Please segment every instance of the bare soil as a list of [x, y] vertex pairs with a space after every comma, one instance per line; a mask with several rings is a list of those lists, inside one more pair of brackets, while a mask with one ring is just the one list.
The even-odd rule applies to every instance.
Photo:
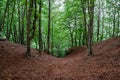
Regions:
[[92, 56], [87, 56], [87, 48], [84, 46], [80, 47], [76, 47], [72, 48], [72, 53], [67, 55], [65, 58], [57, 58], [47, 54], [44, 52], [42, 52], [39, 56], [39, 54], [36, 50], [32, 49], [32, 55], [35, 57], [30, 58], [26, 58], [25, 56], [26, 48], [25, 46], [13, 43], [6, 40], [1, 40], [0, 43], [0, 80], [120, 80], [120, 37], [116, 37], [108, 40], [103, 41], [93, 45], [93, 51], [94, 55]]

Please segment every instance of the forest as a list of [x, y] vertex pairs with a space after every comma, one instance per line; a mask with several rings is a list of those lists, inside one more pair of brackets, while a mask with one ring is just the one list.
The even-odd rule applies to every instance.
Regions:
[[28, 0], [22, 0], [24, 1], [16, 0], [1, 0], [0, 3], [0, 9], [1, 7], [0, 16], [0, 36], [6, 38], [6, 39], [20, 44], [27, 45], [27, 52], [29, 56], [30, 47], [38, 49], [39, 51], [44, 50], [55, 56], [61, 56], [59, 57], [65, 56], [65, 55], [64, 51], [71, 47], [77, 46], [88, 45], [88, 48], [90, 51], [92, 43], [100, 42], [101, 41], [107, 39], [111, 37], [118, 36], [120, 32], [119, 18], [120, 6], [119, 0], [101, 0], [103, 1], [97, 0], [68, 0], [60, 0], [62, 1], [56, 0]]
[[[0, 80], [26, 80], [24, 79], [33, 80], [90, 80], [119, 80], [120, 78], [120, 50], [120, 0], [0, 0], [0, 59], [0, 63], [2, 63], [0, 66]], [[98, 75], [100, 70], [105, 67], [106, 65], [105, 74]], [[38, 73], [34, 71], [29, 74], [28, 68], [33, 69], [38, 69]], [[87, 67], [92, 65], [91, 70], [96, 68], [95, 72], [93, 71], [93, 75], [89, 73], [91, 68]], [[22, 72], [26, 74], [24, 75], [20, 74], [26, 67], [28, 73]], [[89, 70], [85, 74], [83, 69], [84, 69]], [[66, 71], [69, 66], [69, 70], [65, 74], [65, 69]], [[14, 72], [14, 67], [17, 74], [13, 74]], [[48, 72], [42, 74], [43, 70]], [[33, 74], [38, 74], [36, 78]], [[88, 77], [94, 75], [98, 77]], [[98, 64], [103, 66], [96, 67]], [[79, 64], [83, 67], [78, 68]], [[56, 77], [58, 73], [61, 76]], [[8, 68], [7, 72], [5, 72], [6, 68]], [[80, 72], [84, 72], [83, 76]], [[24, 68], [19, 67], [24, 65]], [[71, 70], [71, 75], [68, 75], [70, 72]], [[42, 76], [38, 75], [39, 72]], [[13, 64], [13, 67], [9, 66]], [[107, 72], [111, 74], [109, 76]], [[30, 60], [32, 62], [29, 62], [29, 58]], [[110, 72], [109, 70], [114, 70]], [[31, 66], [34, 65], [34, 68]], [[20, 60], [18, 62], [16, 60]], [[20, 61], [22, 63], [18, 63]], [[20, 79], [20, 75], [22, 75], [21, 77]], [[38, 68], [41, 67], [41, 69]]]

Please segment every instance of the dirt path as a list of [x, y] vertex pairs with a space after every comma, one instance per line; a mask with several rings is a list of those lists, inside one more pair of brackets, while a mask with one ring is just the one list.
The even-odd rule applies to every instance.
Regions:
[[[0, 41], [0, 80], [120, 80], [120, 37], [116, 37], [93, 45], [93, 51], [94, 55], [92, 57], [88, 57], [87, 54], [87, 48], [85, 47], [77, 47], [73, 49], [74, 51], [70, 54], [64, 58], [56, 58], [50, 55], [48, 55], [45, 53], [42, 55], [36, 58], [27, 59], [24, 54], [25, 54], [26, 48], [25, 46], [20, 45], [7, 41]], [[32, 54], [34, 55], [39, 54], [38, 52], [32, 49]]]

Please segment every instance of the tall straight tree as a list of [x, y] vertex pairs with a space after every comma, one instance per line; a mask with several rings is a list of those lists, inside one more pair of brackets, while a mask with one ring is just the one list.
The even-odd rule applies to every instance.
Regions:
[[43, 50], [42, 38], [41, 25], [41, 16], [42, 12], [41, 14], [42, 10], [41, 12], [42, 8], [41, 10], [42, 6], [42, 0], [40, 0], [39, 5], [39, 15], [40, 13], [39, 22], [39, 53], [42, 49]]
[[87, 45], [87, 27], [86, 14], [86, 0], [81, 0], [82, 10], [84, 16], [83, 20], [84, 18], [83, 23], [84, 21], [84, 26], [83, 39], [83, 45]]
[[[74, 41], [76, 47], [77, 45], [77, 30], [76, 30], [75, 29], [75, 34], [74, 39], [75, 37]], [[74, 27], [77, 29], [77, 19], [75, 16], [74, 21]]]
[[36, 0], [33, 0], [34, 8], [34, 18], [32, 24], [33, 22], [31, 31], [32, 33], [30, 39], [32, 40], [34, 38], [35, 34], [36, 26], [36, 22], [38, 17], [37, 16], [37, 5]]
[[11, 36], [12, 32], [12, 25], [14, 17], [15, 7], [16, 2], [17, 1], [13, 0], [13, 6], [11, 18], [9, 29], [8, 35], [7, 39], [9, 40]]
[[51, 6], [50, 0], [47, 2], [49, 2], [48, 15], [48, 30], [47, 41], [47, 45], [48, 49], [47, 47], [48, 52], [50, 52], [50, 21], [51, 17], [50, 12], [51, 14], [51, 8], [50, 10]]
[[2, 31], [2, 29], [4, 26], [3, 27], [6, 16], [7, 11], [9, 4], [9, 0], [7, 0], [6, 5], [2, 19], [1, 21], [0, 19], [0, 31]]
[[8, 22], [7, 20], [6, 32], [6, 38], [8, 38], [9, 28], [9, 23], [10, 17], [9, 19], [10, 15], [9, 17], [10, 9], [10, 5], [8, 5], [7, 9], [8, 7], [7, 12], [7, 18]]
[[24, 23], [25, 11], [25, 6], [23, 6], [22, 11], [23, 9], [21, 17], [22, 20], [21, 25], [21, 44], [25, 44], [24, 35], [25, 30], [24, 27], [25, 26]]
[[115, 18], [116, 14], [116, 11], [114, 6], [113, 15], [113, 30], [112, 37], [116, 36], [115, 35], [115, 31], [116, 25], [115, 26], [116, 20], [116, 16]]
[[101, 15], [100, 10], [100, 0], [99, 2], [98, 13], [98, 17], [97, 26], [98, 24], [97, 31], [97, 43], [99, 40], [99, 35], [100, 29], [99, 31], [100, 27], [100, 15], [101, 17], [100, 13]]
[[118, 19], [117, 24], [118, 27], [117, 36], [119, 35], [119, 30], [120, 32], [119, 27], [120, 29], [119, 21], [120, 23], [120, 19], [119, 16], [120, 17], [119, 13], [119, 9], [117, 13], [118, 13], [118, 18], [117, 21]]
[[88, 11], [89, 19], [88, 32], [88, 56], [91, 56], [93, 54], [92, 51], [92, 44], [93, 30], [93, 26], [94, 12], [94, 0], [89, 0], [88, 3]]
[[19, 34], [18, 32], [19, 39], [18, 37], [18, 43], [21, 43], [21, 39], [22, 41], [21, 36], [21, 19], [20, 6], [20, 0], [18, 0], [18, 28], [19, 32], [18, 30]]
[[[105, 16], [104, 11], [105, 11], [103, 7], [102, 10], [102, 12], [101, 12], [103, 16], [102, 17], [102, 22], [101, 20], [102, 25], [101, 23], [102, 27], [100, 40], [102, 41], [104, 33], [104, 23], [105, 19], [104, 21]], [[103, 5], [104, 5], [103, 1], [102, 4]]]
[[[30, 43], [33, 38], [34, 38], [36, 27], [37, 13], [37, 7], [36, 0], [29, 0], [29, 7], [27, 17], [27, 48], [26, 55], [27, 57], [31, 57], [30, 48]], [[32, 21], [32, 16], [33, 8], [35, 10], [34, 14], [34, 18]]]
[[28, 0], [30, 1], [29, 8], [30, 9], [27, 9], [27, 4], [28, 4], [27, 0], [26, 1], [26, 10], [28, 10], [27, 16], [27, 47], [26, 56], [29, 57], [31, 56], [30, 51], [30, 32], [31, 20], [32, 11], [33, 5], [33, 0]]

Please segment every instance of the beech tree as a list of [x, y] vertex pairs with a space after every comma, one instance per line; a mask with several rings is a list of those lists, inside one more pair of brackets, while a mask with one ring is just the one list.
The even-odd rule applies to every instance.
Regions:
[[48, 4], [49, 4], [48, 7], [49, 5], [48, 10], [48, 30], [47, 41], [47, 45], [48, 49], [47, 47], [48, 54], [50, 51], [50, 25], [51, 21], [50, 23], [51, 15], [50, 17], [51, 9], [51, 0], [47, 0], [49, 1]]
[[42, 38], [41, 25], [41, 19], [42, 11], [41, 13], [42, 9], [42, 0], [40, 0], [39, 3], [39, 15], [40, 13], [39, 20], [39, 53], [42, 49], [43, 51], [43, 48]]
[[89, 0], [88, 3], [88, 9], [89, 19], [88, 32], [88, 55], [92, 55], [93, 54], [92, 51], [92, 45], [93, 31], [93, 26], [94, 12], [94, 0]]
[[[35, 35], [35, 30], [36, 30], [36, 20], [37, 20], [37, 15], [36, 14], [37, 13], [37, 5], [36, 5], [36, 0], [30, 0], [29, 9], [28, 9], [28, 14], [27, 14], [27, 51], [26, 51], [26, 56], [31, 57], [31, 54], [30, 54], [30, 44], [32, 39], [34, 38], [34, 35]], [[31, 20], [32, 12], [33, 12], [33, 8], [34, 8], [35, 12], [34, 12], [34, 18], [33, 21]], [[32, 25], [32, 28], [31, 28]], [[27, 9], [26, 9], [27, 10]], [[32, 22], [32, 23], [31, 23]], [[31, 34], [30, 34], [31, 33]]]

